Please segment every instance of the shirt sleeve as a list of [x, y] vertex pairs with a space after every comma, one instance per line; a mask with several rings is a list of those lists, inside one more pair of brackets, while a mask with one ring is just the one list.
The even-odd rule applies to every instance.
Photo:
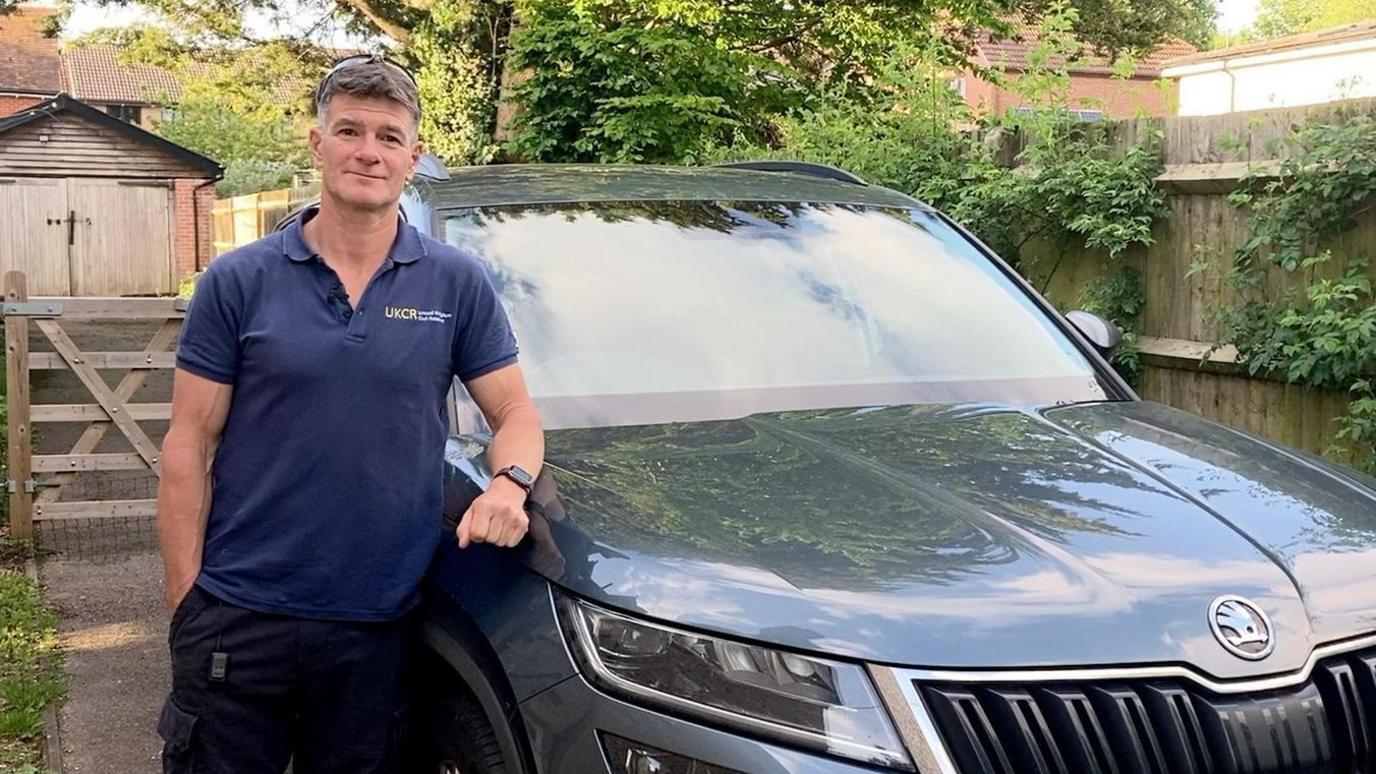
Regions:
[[225, 271], [218, 270], [213, 264], [197, 281], [181, 331], [176, 356], [177, 365], [190, 372], [219, 383], [232, 384], [238, 376], [240, 361], [240, 327], [242, 316], [242, 293], [237, 293]]
[[518, 346], [508, 318], [486, 273], [475, 260], [473, 267], [473, 279], [470, 283], [459, 313], [452, 354], [452, 371], [463, 381], [468, 381], [517, 362]]

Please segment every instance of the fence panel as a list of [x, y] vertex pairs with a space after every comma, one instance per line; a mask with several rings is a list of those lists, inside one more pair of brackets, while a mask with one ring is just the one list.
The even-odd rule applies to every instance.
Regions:
[[[1107, 128], [1112, 146], [1120, 152], [1158, 131], [1166, 170], [1157, 181], [1167, 195], [1169, 216], [1154, 227], [1154, 245], [1129, 251], [1121, 260], [1141, 270], [1145, 305], [1139, 324], [1146, 368], [1140, 392], [1147, 399], [1161, 401], [1320, 454], [1332, 445], [1338, 427], [1333, 420], [1345, 413], [1350, 399], [1346, 393], [1309, 390], [1264, 376], [1252, 377], [1178, 354], [1184, 344], [1192, 353], [1206, 352], [1221, 333], [1210, 318], [1212, 310], [1237, 301], [1227, 275], [1235, 251], [1248, 236], [1247, 213], [1229, 204], [1228, 197], [1249, 173], [1270, 174], [1294, 149], [1288, 141], [1296, 130], [1311, 123], [1332, 121], [1352, 112], [1376, 113], [1376, 99], [1296, 108], [1198, 117], [1142, 118], [1114, 122]], [[1101, 252], [1039, 238], [1024, 246], [1022, 258], [1034, 283], [1061, 309], [1077, 308], [1081, 290], [1090, 280], [1113, 273], [1120, 267]], [[1335, 243], [1339, 254], [1376, 256], [1376, 208], [1369, 208], [1358, 217], [1357, 227]], [[1336, 263], [1298, 274], [1272, 269], [1265, 279], [1274, 298], [1287, 289], [1299, 289], [1318, 273], [1334, 277], [1341, 267]], [[1011, 141], [1019, 151], [1029, 140], [1015, 137]], [[1375, 263], [1369, 270], [1376, 281]]]
[[250, 243], [269, 233], [280, 219], [319, 195], [319, 183], [262, 192], [215, 200], [213, 211], [213, 251], [216, 256]]

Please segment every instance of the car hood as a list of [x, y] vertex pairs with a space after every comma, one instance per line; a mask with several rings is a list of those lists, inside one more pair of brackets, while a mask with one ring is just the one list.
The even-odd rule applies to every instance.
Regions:
[[[766, 414], [728, 421], [555, 431], [548, 435], [547, 466], [535, 493], [534, 545], [526, 560], [557, 585], [591, 600], [662, 621], [792, 648], [893, 664], [936, 667], [1068, 666], [1185, 663], [1220, 679], [1299, 669], [1315, 645], [1376, 630], [1376, 494], [1372, 481], [1206, 420], [1151, 403], [1113, 402], [1036, 411], [999, 406], [912, 406]], [[1209, 602], [1224, 593], [1246, 596], [1268, 613], [1275, 627], [1276, 650], [1259, 664], [1233, 657], [1213, 638], [1208, 621]]]

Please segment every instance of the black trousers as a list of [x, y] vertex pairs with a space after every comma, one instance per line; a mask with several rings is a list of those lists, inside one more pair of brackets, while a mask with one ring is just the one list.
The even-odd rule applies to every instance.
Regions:
[[294, 774], [370, 774], [396, 771], [404, 698], [404, 669], [413, 636], [410, 617], [394, 622], [366, 623], [313, 620], [261, 613], [230, 604], [195, 586], [173, 615], [169, 636], [174, 684], [157, 725], [164, 742], [163, 769], [166, 774], [283, 774], [290, 760]]

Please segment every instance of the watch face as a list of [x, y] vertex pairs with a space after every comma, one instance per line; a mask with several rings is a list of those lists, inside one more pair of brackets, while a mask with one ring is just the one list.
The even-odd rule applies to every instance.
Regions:
[[522, 485], [529, 487], [533, 484], [533, 479], [529, 473], [517, 466], [511, 466], [505, 470], [505, 473]]

